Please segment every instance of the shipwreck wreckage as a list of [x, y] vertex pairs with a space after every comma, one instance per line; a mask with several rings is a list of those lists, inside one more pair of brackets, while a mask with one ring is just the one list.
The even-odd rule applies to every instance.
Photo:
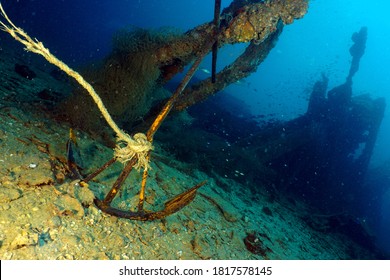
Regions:
[[[229, 84], [245, 77], [256, 70], [257, 66], [261, 63], [275, 44], [284, 24], [291, 24], [293, 20], [303, 17], [307, 11], [308, 5], [308, 0], [241, 1], [234, 1], [220, 13], [221, 1], [216, 0], [214, 20], [188, 31], [173, 43], [159, 46], [155, 51], [155, 64], [160, 70], [162, 80], [168, 80], [184, 68], [188, 64], [195, 61], [174, 93], [165, 103], [146, 134], [138, 133], [132, 137], [120, 129], [111, 117], [102, 100], [89, 83], [80, 75], [50, 53], [40, 41], [34, 40], [26, 33], [12, 22], [1, 5], [1, 14], [5, 21], [0, 21], [2, 30], [8, 33], [16, 40], [23, 44], [27, 50], [41, 55], [47, 60], [61, 69], [78, 82], [90, 95], [98, 107], [104, 118], [117, 135], [118, 141], [114, 157], [95, 172], [85, 178], [80, 175], [80, 184], [84, 185], [119, 159], [125, 164], [123, 170], [109, 192], [103, 200], [95, 199], [95, 204], [103, 211], [109, 214], [124, 218], [139, 220], [149, 220], [160, 219], [176, 212], [188, 204], [194, 199], [197, 189], [202, 186], [205, 182], [200, 183], [165, 203], [165, 208], [157, 212], [151, 212], [144, 209], [144, 198], [149, 162], [151, 155], [153, 136], [171, 109], [181, 110], [198, 102], [219, 91]], [[143, 172], [137, 212], [127, 211], [116, 209], [110, 206], [125, 180], [133, 168], [143, 168]], [[240, 43], [251, 42], [244, 53], [234, 62], [219, 73], [216, 73], [217, 52], [219, 48], [226, 44]], [[186, 89], [187, 84], [199, 66], [201, 61], [210, 51], [213, 55], [212, 77], [195, 86]], [[67, 144], [68, 150], [69, 169], [77, 173], [77, 166], [72, 160], [72, 136]]]
[[[67, 144], [68, 168], [80, 181], [80, 185], [87, 187], [88, 183], [118, 160], [124, 163], [124, 168], [109, 192], [103, 200], [95, 199], [96, 206], [106, 213], [123, 218], [146, 221], [160, 219], [178, 211], [190, 203], [196, 195], [197, 191], [206, 182], [201, 182], [165, 203], [164, 210], [153, 212], [144, 209], [145, 191], [148, 175], [148, 168], [152, 155], [154, 135], [170, 111], [181, 111], [204, 100], [223, 89], [227, 86], [248, 76], [255, 71], [275, 45], [284, 25], [289, 24], [305, 15], [308, 8], [308, 0], [235, 0], [221, 12], [221, 0], [215, 0], [214, 20], [196, 27], [169, 40], [154, 41], [147, 54], [150, 58], [152, 67], [158, 73], [152, 77], [161, 87], [184, 69], [189, 64], [193, 63], [177, 88], [170, 97], [161, 99], [148, 107], [144, 114], [142, 125], [136, 126], [137, 130], [148, 131], [130, 136], [115, 123], [111, 115], [122, 124], [133, 120], [128, 120], [128, 114], [134, 104], [128, 105], [117, 111], [113, 100], [118, 103], [125, 92], [104, 87], [111, 84], [109, 80], [118, 75], [117, 71], [125, 69], [124, 76], [129, 75], [127, 71], [128, 65], [122, 65], [122, 58], [136, 56], [140, 53], [145, 56], [145, 48], [118, 51], [106, 59], [99, 70], [100, 79], [95, 77], [94, 88], [79, 74], [54, 57], [39, 41], [33, 40], [22, 30], [12, 23], [2, 8], [1, 12], [5, 21], [0, 21], [2, 30], [7, 32], [18, 41], [25, 45], [27, 50], [41, 55], [72, 77], [90, 94], [83, 97], [94, 101], [98, 106], [92, 106], [87, 101], [79, 102], [79, 94], [69, 99], [76, 98], [78, 104], [84, 104], [89, 108], [100, 108], [93, 113], [95, 123], [101, 114], [117, 135], [117, 142], [113, 158], [92, 174], [85, 176], [81, 175], [73, 157], [74, 139], [72, 134]], [[344, 163], [348, 163], [349, 156], [362, 142], [366, 146], [361, 154], [354, 159], [353, 172], [357, 170], [362, 176], [370, 158], [385, 106], [383, 100], [374, 101], [368, 98], [351, 97], [352, 78], [358, 69], [359, 59], [365, 51], [356, 47], [350, 51], [353, 58], [350, 74], [345, 84], [332, 90], [326, 95], [327, 78], [315, 84], [307, 113], [302, 117], [283, 125], [286, 129], [280, 138], [280, 127], [270, 128], [251, 136], [251, 142], [257, 141], [260, 145], [252, 150], [245, 147], [246, 139], [239, 143], [235, 143], [237, 150], [237, 160], [229, 163], [238, 166], [243, 162], [259, 171], [255, 175], [248, 171], [245, 177], [255, 180], [258, 175], [273, 174], [267, 167], [271, 161], [275, 167], [281, 162], [293, 162], [295, 157], [293, 152], [308, 153], [304, 148], [318, 143], [312, 139], [322, 132], [331, 136], [331, 126], [342, 121], [346, 127], [351, 118], [350, 111], [364, 116], [356, 122], [361, 124], [355, 134], [345, 128], [345, 133], [337, 134], [343, 139], [332, 137], [334, 145], [328, 146], [328, 151], [338, 150], [346, 153]], [[136, 212], [113, 208], [111, 203], [123, 186], [125, 180], [133, 169], [143, 169], [138, 208]], [[226, 44], [249, 43], [244, 52], [232, 63], [217, 73], [216, 68], [218, 50]], [[205, 56], [212, 52], [212, 70], [211, 77], [188, 86], [189, 82]], [[335, 158], [331, 159], [327, 169], [321, 170], [320, 174], [331, 172], [341, 178], [346, 174], [337, 174], [340, 163]], [[290, 172], [274, 169], [294, 179], [296, 174], [303, 173], [303, 164], [299, 163]], [[357, 42], [364, 34], [363, 28], [359, 36], [355, 36], [355, 46], [365, 45], [365, 40]], [[136, 38], [145, 44], [151, 41], [145, 32]], [[125, 77], [122, 81], [115, 81], [117, 88], [126, 88], [127, 81]], [[359, 141], [353, 141], [351, 136], [362, 133]], [[249, 154], [252, 160], [240, 161], [241, 157]], [[317, 151], [323, 150], [324, 146], [311, 148]], [[228, 167], [226, 162], [221, 162], [221, 169]], [[77, 126], [77, 120], [67, 119], [69, 121]], [[214, 163], [218, 166], [219, 160], [215, 159]], [[319, 180], [323, 182], [328, 176]], [[336, 110], [331, 114], [329, 110]]]

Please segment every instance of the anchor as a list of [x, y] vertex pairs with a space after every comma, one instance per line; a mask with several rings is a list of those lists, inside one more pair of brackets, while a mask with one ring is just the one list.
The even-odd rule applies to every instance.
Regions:
[[[206, 183], [206, 181], [201, 182], [182, 193], [175, 196], [164, 204], [164, 209], [160, 211], [152, 212], [144, 209], [145, 192], [148, 175], [148, 169], [144, 167], [142, 178], [137, 211], [126, 211], [112, 207], [111, 203], [122, 187], [124, 182], [134, 168], [138, 161], [138, 157], [135, 156], [125, 164], [124, 168], [103, 200], [95, 198], [94, 203], [100, 210], [108, 214], [119, 217], [133, 220], [148, 221], [164, 218], [178, 211], [192, 202], [196, 195], [198, 189]], [[154, 135], [165, 119], [176, 101], [187, 85], [198, 68], [201, 62], [215, 42], [213, 39], [207, 45], [202, 53], [198, 57], [177, 88], [155, 119], [146, 134], [146, 140], [152, 144]], [[95, 171], [83, 179], [74, 160], [72, 151], [75, 141], [71, 131], [71, 135], [67, 143], [67, 151], [68, 169], [73, 173], [75, 177], [80, 178], [80, 186], [87, 186], [90, 181], [118, 160], [115, 156], [108, 161]], [[151, 156], [151, 151], [149, 150], [146, 156], [146, 160], [149, 161]]]
[[[213, 70], [212, 77], [214, 83], [218, 45], [219, 23], [221, 0], [215, 0], [214, 26], [213, 39], [206, 43], [204, 47], [199, 53], [197, 58], [175, 91], [163, 107], [161, 111], [154, 120], [146, 134], [135, 134], [134, 139], [119, 128], [114, 121], [105, 107], [101, 99], [90, 84], [79, 74], [53, 55], [42, 43], [36, 39], [32, 39], [28, 34], [14, 24], [8, 17], [0, 2], [0, 15], [5, 21], [0, 20], [0, 30], [10, 34], [15, 40], [23, 44], [26, 50], [41, 55], [49, 62], [55, 65], [77, 81], [80, 85], [86, 89], [98, 107], [104, 118], [110, 126], [117, 134], [118, 140], [118, 144], [113, 157], [101, 167], [85, 178], [81, 175], [73, 155], [73, 147], [75, 144], [74, 135], [72, 129], [67, 144], [67, 161], [69, 170], [75, 177], [79, 179], [81, 186], [87, 186], [89, 181], [97, 176], [117, 161], [121, 161], [125, 165], [122, 171], [103, 201], [95, 197], [94, 201], [95, 205], [104, 212], [114, 216], [128, 219], [146, 221], [164, 218], [178, 211], [190, 203], [195, 197], [198, 189], [206, 183], [205, 181], [194, 186], [166, 202], [163, 210], [154, 212], [144, 209], [145, 191], [148, 175], [148, 170], [152, 147], [153, 137], [171, 110], [175, 102], [184, 90], [201, 63], [211, 48], [213, 59], [212, 66]], [[138, 169], [144, 167], [139, 196], [138, 209], [136, 212], [117, 209], [111, 206], [111, 203], [122, 187], [124, 182], [134, 168]], [[142, 144], [134, 148], [133, 143]], [[134, 151], [141, 146], [141, 151]], [[124, 141], [125, 147], [120, 146]]]
[[[95, 205], [102, 211], [108, 214], [119, 217], [133, 220], [148, 221], [164, 218], [180, 210], [193, 201], [196, 196], [198, 189], [204, 185], [206, 181], [201, 182], [164, 203], [164, 210], [154, 212], [144, 209], [145, 192], [148, 175], [148, 169], [144, 168], [142, 178], [137, 211], [126, 211], [112, 207], [111, 203], [119, 192], [124, 182], [134, 168], [138, 161], [138, 157], [135, 156], [125, 164], [124, 168], [103, 200], [96, 198], [94, 200]], [[184, 90], [199, 66], [201, 62], [212, 47], [213, 59], [213, 81], [215, 78], [215, 65], [216, 61], [219, 27], [219, 18], [220, 14], [221, 0], [215, 0], [215, 11], [214, 15], [215, 29], [215, 33], [214, 40], [211, 40], [205, 47], [186, 74], [177, 88], [155, 119], [146, 134], [146, 140], [152, 144], [154, 135], [171, 110], [175, 102]], [[118, 160], [115, 156], [104, 164], [94, 172], [80, 181], [80, 185], [87, 185], [89, 181], [97, 176]], [[70, 170], [79, 178], [81, 176], [72, 158], [72, 150], [73, 137], [71, 136], [67, 144], [68, 165]], [[150, 162], [151, 152], [149, 149], [145, 159]]]

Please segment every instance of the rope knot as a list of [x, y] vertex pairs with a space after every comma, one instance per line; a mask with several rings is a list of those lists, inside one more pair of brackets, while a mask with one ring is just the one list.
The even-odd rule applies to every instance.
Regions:
[[120, 162], [124, 164], [132, 159], [136, 156], [138, 160], [134, 167], [135, 169], [139, 170], [143, 167], [146, 171], [149, 167], [150, 168], [148, 156], [149, 151], [153, 150], [152, 143], [148, 141], [146, 135], [142, 133], [137, 133], [131, 138], [128, 134], [125, 140], [124, 138], [118, 137], [116, 146], [114, 150], [114, 155]]

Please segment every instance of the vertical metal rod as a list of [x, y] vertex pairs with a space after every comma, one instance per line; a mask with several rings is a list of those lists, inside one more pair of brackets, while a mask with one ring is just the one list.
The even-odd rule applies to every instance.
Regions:
[[216, 40], [212, 47], [212, 69], [211, 74], [212, 72], [212, 78], [211, 76], [212, 83], [216, 83], [216, 65], [217, 61], [218, 45], [218, 38], [220, 23], [221, 0], [215, 0], [214, 15], [214, 22], [215, 34]]

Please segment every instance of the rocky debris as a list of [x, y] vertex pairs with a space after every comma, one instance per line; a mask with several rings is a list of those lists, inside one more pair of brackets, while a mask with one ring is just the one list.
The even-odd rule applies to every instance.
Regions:
[[0, 199], [0, 204], [2, 204], [3, 209], [6, 208], [6, 204], [19, 198], [22, 196], [22, 192], [21, 191], [17, 189], [12, 189], [1, 186]]

